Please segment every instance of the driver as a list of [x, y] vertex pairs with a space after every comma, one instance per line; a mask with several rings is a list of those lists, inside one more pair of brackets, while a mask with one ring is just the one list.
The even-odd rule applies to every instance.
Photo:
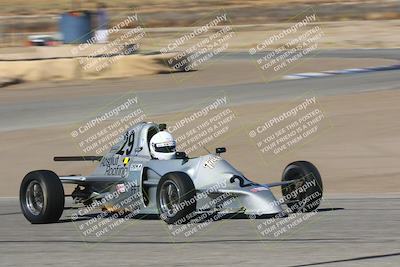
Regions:
[[173, 137], [170, 133], [164, 131], [160, 131], [151, 138], [150, 143], [150, 152], [153, 158], [161, 160], [166, 160], [175, 159], [176, 146], [176, 142]]

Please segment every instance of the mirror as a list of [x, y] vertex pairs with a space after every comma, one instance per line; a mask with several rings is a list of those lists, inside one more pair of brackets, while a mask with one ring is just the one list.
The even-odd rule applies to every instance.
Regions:
[[187, 157], [186, 153], [184, 152], [176, 152], [175, 155], [176, 155], [176, 159], [186, 159]]
[[218, 155], [222, 153], [225, 153], [226, 152], [226, 148], [224, 147], [218, 147], [220, 148], [216, 148], [216, 154]]

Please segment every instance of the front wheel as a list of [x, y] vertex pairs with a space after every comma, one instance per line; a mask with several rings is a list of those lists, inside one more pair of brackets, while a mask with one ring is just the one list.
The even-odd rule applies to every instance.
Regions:
[[196, 210], [196, 200], [195, 196], [196, 194], [194, 185], [191, 179], [187, 174], [178, 172], [174, 173], [168, 173], [160, 179], [157, 189], [157, 204], [161, 219], [162, 219], [168, 224], [181, 224], [188, 223], [193, 217]]
[[322, 180], [319, 172], [315, 166], [311, 163], [306, 161], [297, 161], [288, 165], [284, 170], [282, 176], [282, 182], [293, 181], [292, 183], [282, 186], [282, 193], [286, 203], [292, 212], [310, 212], [318, 208], [322, 199], [323, 189]]
[[57, 222], [61, 216], [64, 208], [64, 202], [65, 202], [63, 186], [58, 176], [54, 172], [46, 170], [40, 170], [36, 171], [32, 171], [25, 176], [20, 187], [20, 204], [22, 212], [26, 219], [33, 224], [41, 224]]

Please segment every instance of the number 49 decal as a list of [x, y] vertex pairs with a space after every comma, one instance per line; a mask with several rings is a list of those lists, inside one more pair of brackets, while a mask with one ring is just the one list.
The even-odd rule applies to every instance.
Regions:
[[[124, 139], [124, 142], [120, 149], [116, 152], [116, 154], [123, 155], [130, 155], [133, 149], [135, 135], [134, 131], [131, 131], [129, 134], [128, 132]], [[126, 146], [126, 150], [125, 148]]]

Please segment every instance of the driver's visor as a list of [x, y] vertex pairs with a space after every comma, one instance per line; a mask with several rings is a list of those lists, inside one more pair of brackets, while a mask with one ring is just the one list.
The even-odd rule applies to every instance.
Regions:
[[157, 152], [166, 153], [175, 152], [176, 150], [176, 145], [174, 141], [170, 142], [160, 143], [154, 144], [154, 150]]

